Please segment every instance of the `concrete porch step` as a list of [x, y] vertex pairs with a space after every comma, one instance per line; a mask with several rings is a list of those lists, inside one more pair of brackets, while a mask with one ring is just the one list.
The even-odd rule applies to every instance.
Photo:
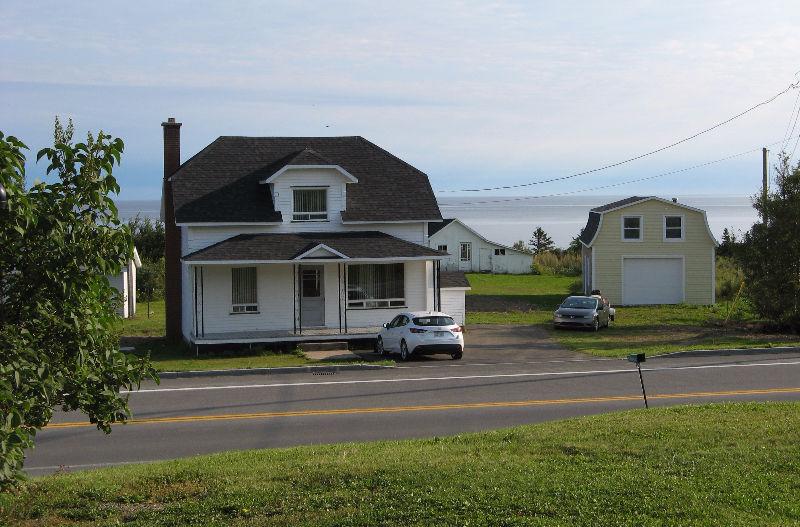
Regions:
[[349, 350], [347, 341], [323, 341], [321, 342], [304, 342], [298, 346], [305, 352], [332, 351], [337, 351], [348, 352]]

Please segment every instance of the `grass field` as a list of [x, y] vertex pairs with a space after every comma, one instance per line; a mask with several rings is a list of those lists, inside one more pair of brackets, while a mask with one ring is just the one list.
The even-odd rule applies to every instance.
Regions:
[[676, 525], [709, 526], [800, 526], [800, 403], [746, 403], [680, 407], [622, 412], [482, 433], [424, 440], [333, 445], [230, 453], [47, 477], [33, 481], [17, 495], [0, 495], [0, 524], [94, 526], [118, 525], [145, 526], [190, 525], [274, 526], [294, 525], [323, 526], [496, 525], [649, 526]]
[[[765, 333], [754, 329], [758, 320], [745, 301], [740, 300], [735, 306], [729, 301], [723, 301], [713, 306], [694, 306], [690, 305], [619, 307], [614, 325], [597, 333], [571, 330], [550, 330], [553, 337], [566, 347], [574, 350], [601, 356], [623, 356], [633, 352], [653, 354], [692, 349], [767, 347], [790, 345], [800, 345], [800, 335]], [[551, 326], [553, 310], [569, 293], [577, 278], [530, 275], [504, 275], [468, 274], [472, 288], [467, 304], [493, 306], [507, 309], [495, 311], [479, 311], [468, 309], [467, 324], [519, 324]], [[729, 324], [723, 323], [730, 313]]]
[[163, 299], [150, 303], [150, 316], [148, 319], [147, 303], [137, 303], [137, 313], [135, 317], [121, 320], [120, 333], [125, 336], [150, 337], [163, 337], [166, 331], [165, 322], [165, 304]]

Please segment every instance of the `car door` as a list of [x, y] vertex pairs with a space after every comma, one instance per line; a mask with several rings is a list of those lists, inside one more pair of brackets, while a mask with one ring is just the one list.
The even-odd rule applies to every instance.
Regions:
[[388, 324], [386, 330], [383, 332], [384, 338], [383, 337], [384, 343], [383, 344], [385, 349], [395, 349], [399, 345], [399, 341], [396, 337], [397, 333], [397, 327], [403, 315], [398, 315]]
[[397, 326], [393, 329], [394, 333], [393, 337], [394, 341], [394, 349], [399, 350], [401, 342], [405, 336], [408, 330], [408, 326], [410, 322], [410, 318], [406, 315], [400, 315], [398, 318]]

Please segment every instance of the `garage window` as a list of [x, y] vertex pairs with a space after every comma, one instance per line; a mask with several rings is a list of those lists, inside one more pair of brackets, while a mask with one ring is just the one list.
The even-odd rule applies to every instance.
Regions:
[[664, 239], [667, 241], [681, 241], [684, 239], [683, 218], [682, 216], [664, 216]]
[[497, 256], [506, 254], [504, 248], [499, 248], [501, 249], [494, 249], [494, 254]]
[[622, 219], [622, 236], [624, 241], [642, 241], [642, 216], [624, 216]]
[[438, 250], [444, 252], [448, 252], [448, 246], [446, 245], [438, 245]]

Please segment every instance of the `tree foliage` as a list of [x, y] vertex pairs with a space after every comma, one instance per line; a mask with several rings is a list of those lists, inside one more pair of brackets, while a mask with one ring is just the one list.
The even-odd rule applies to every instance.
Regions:
[[765, 197], [759, 194], [754, 197], [754, 206], [759, 212], [764, 221], [756, 224], [745, 235], [739, 256], [749, 298], [759, 314], [777, 325], [800, 331], [800, 237], [797, 232], [800, 227], [800, 163], [792, 167], [787, 156], [782, 155], [776, 167], [776, 188]]
[[55, 408], [83, 411], [100, 430], [109, 433], [113, 422], [124, 421], [129, 415], [127, 398], [120, 395], [120, 389], [133, 389], [146, 377], [156, 378], [155, 372], [146, 360], [129, 357], [119, 351], [119, 340], [115, 330], [118, 294], [109, 284], [107, 276], [119, 273], [124, 262], [133, 254], [130, 230], [119, 221], [117, 210], [109, 195], [120, 191], [111, 169], [120, 162], [124, 142], [101, 132], [73, 146], [71, 124], [66, 129], [56, 122], [54, 147], [41, 149], [36, 160], [47, 159], [48, 183], [40, 182], [27, 189], [25, 183], [25, 146], [19, 139], [0, 133], [0, 182], [9, 193], [9, 210], [0, 214], [0, 337], [0, 489], [20, 480], [24, 449], [32, 446], [35, 433], [49, 422]]
[[513, 249], [526, 253], [531, 253], [530, 249], [523, 240], [519, 240], [513, 243], [512, 247]]
[[165, 231], [163, 222], [146, 217], [142, 218], [138, 215], [134, 218], [128, 221], [128, 226], [132, 235], [134, 245], [137, 249], [141, 258], [150, 261], [156, 261], [164, 257], [165, 239]]
[[549, 235], [543, 230], [541, 226], [538, 226], [533, 232], [531, 238], [528, 243], [531, 249], [534, 254], [539, 254], [543, 252], [547, 252], [552, 251], [555, 247], [554, 243]]

